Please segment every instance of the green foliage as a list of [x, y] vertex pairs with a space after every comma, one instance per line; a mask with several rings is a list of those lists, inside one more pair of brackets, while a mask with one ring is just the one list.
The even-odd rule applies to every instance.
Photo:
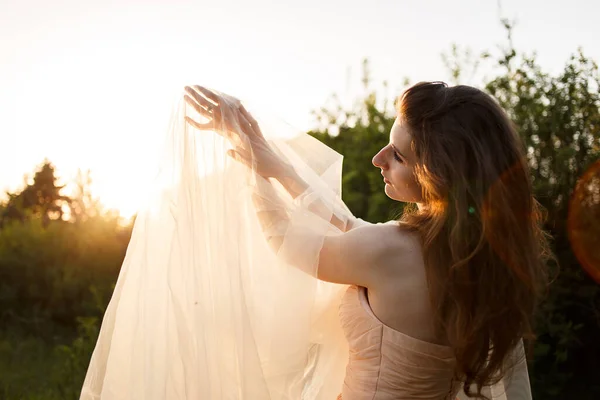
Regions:
[[26, 333], [12, 331], [0, 332], [0, 398], [8, 400], [14, 399], [19, 400], [25, 399], [34, 400], [55, 400], [78, 399], [91, 354], [95, 345], [99, 330], [99, 319], [95, 317], [79, 318], [78, 336], [70, 343], [62, 344], [55, 341], [49, 342], [35, 336], [22, 336]]
[[94, 349], [99, 332], [99, 318], [95, 317], [81, 317], [77, 319], [79, 323], [78, 330], [79, 334], [70, 345], [60, 345], [56, 347], [55, 351], [57, 351], [62, 368], [58, 369], [56, 386], [63, 398], [78, 398], [81, 391], [82, 384], [88, 367], [90, 356]]
[[[104, 214], [90, 198], [84, 181], [73, 200], [61, 195], [52, 169], [41, 168], [49, 174], [25, 187], [22, 192], [10, 195], [8, 203], [18, 213], [6, 214], [0, 232], [0, 399], [77, 399], [98, 332], [99, 323], [114, 287], [131, 233], [131, 226], [122, 226], [117, 217]], [[48, 217], [58, 203], [63, 202], [65, 214], [71, 216], [70, 221]], [[43, 186], [49, 195], [36, 202], [25, 201], [37, 186]], [[73, 205], [77, 205], [78, 209], [69, 209]]]
[[51, 380], [48, 376], [57, 365], [56, 360], [53, 356], [52, 346], [35, 337], [22, 335], [24, 334], [13, 329], [5, 332], [0, 332], [0, 398], [9, 400], [14, 399], [31, 399], [36, 398], [34, 392], [41, 394], [51, 390]]
[[[541, 398], [600, 398], [600, 386], [596, 380], [600, 356], [600, 287], [584, 271], [573, 250], [575, 243], [570, 243], [568, 219], [571, 207], [587, 210], [587, 216], [579, 214], [578, 219], [588, 224], [583, 234], [587, 243], [585, 249], [590, 253], [600, 245], [600, 196], [593, 200], [581, 198], [572, 199], [573, 190], [585, 171], [600, 159], [600, 80], [597, 64], [585, 57], [581, 50], [570, 58], [564, 70], [556, 76], [545, 73], [537, 64], [534, 57], [519, 57], [513, 49], [503, 55], [504, 73], [488, 83], [486, 88], [510, 114], [520, 133], [526, 147], [536, 196], [547, 211], [546, 229], [553, 235], [554, 249], [560, 265], [560, 272], [538, 314], [537, 327], [538, 335], [532, 367], [532, 383], [535, 393]], [[588, 179], [585, 184], [598, 190], [597, 176], [596, 183]], [[594, 269], [600, 269], [600, 264], [596, 263]]]
[[532, 57], [524, 57], [516, 68], [510, 64], [506, 65], [506, 73], [488, 83], [486, 88], [501, 104], [507, 110], [518, 127], [526, 146], [535, 187], [539, 199], [552, 215], [548, 217], [563, 225], [555, 227], [555, 231], [564, 231], [568, 209], [569, 195], [573, 189], [577, 180], [583, 173], [600, 155], [599, 147], [600, 139], [600, 96], [598, 89], [600, 82], [597, 65], [585, 57], [581, 51], [576, 55], [572, 56], [564, 71], [556, 77], [544, 73]]
[[19, 194], [9, 194], [9, 200], [4, 206], [0, 216], [0, 225], [12, 220], [23, 220], [30, 216], [40, 217], [45, 225], [51, 219], [62, 219], [64, 210], [63, 208], [64, 204], [69, 202], [69, 198], [60, 194], [62, 187], [55, 184], [57, 180], [54, 174], [55, 168], [50, 162], [45, 161], [35, 174], [32, 183], [27, 185]]
[[75, 330], [77, 316], [98, 314], [96, 300], [90, 293], [90, 286], [103, 287], [102, 297], [107, 298], [123, 257], [128, 238], [128, 229], [121, 228], [117, 222], [97, 218], [78, 224], [74, 224], [62, 221], [52, 221], [46, 228], [40, 219], [32, 219], [22, 222], [13, 221], [7, 224], [0, 230], [0, 321], [16, 321], [29, 326], [32, 332], [50, 334], [45, 322], [50, 321], [63, 328]]
[[374, 155], [389, 142], [389, 133], [396, 116], [388, 111], [388, 103], [384, 101], [382, 106], [378, 108], [377, 93], [369, 88], [370, 81], [366, 62], [363, 83], [369, 92], [363, 101], [358, 102], [353, 110], [343, 110], [339, 103], [332, 109], [323, 108], [314, 113], [324, 129], [308, 132], [344, 156], [342, 190], [344, 201], [357, 217], [376, 222], [382, 222], [394, 218], [402, 208], [400, 204], [389, 199], [383, 191], [384, 183], [379, 169], [373, 166], [371, 161]]

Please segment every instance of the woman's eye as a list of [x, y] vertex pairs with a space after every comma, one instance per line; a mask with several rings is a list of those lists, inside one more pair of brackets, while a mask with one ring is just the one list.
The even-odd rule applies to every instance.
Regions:
[[398, 156], [396, 152], [393, 152], [394, 157], [398, 162], [402, 162], [402, 159]]

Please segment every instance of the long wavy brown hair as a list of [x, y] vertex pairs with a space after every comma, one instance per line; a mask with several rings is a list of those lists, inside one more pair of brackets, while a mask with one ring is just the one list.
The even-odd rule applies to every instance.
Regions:
[[522, 143], [510, 119], [493, 98], [476, 88], [465, 86], [448, 87], [444, 82], [426, 82], [413, 85], [397, 101], [399, 117], [408, 127], [417, 161], [414, 173], [422, 188], [423, 204], [421, 210], [411, 209], [403, 213], [401, 226], [420, 233], [430, 292], [438, 333], [446, 335], [454, 351], [456, 359], [455, 379], [461, 382], [467, 396], [484, 397], [482, 387], [498, 382], [509, 367], [509, 355], [522, 338], [533, 339], [533, 315], [539, 301], [546, 291], [548, 279], [546, 265], [552, 256], [548, 244], [548, 237], [541, 228], [543, 218], [539, 203], [534, 199], [527, 161]]

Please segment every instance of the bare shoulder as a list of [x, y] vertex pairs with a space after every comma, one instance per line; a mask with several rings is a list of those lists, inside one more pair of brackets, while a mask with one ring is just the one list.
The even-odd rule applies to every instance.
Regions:
[[381, 272], [386, 279], [390, 273], [397, 274], [403, 274], [402, 266], [414, 265], [422, 263], [422, 252], [421, 242], [418, 234], [402, 227], [398, 221], [390, 221], [385, 223], [364, 225], [359, 227], [354, 230], [357, 236], [362, 238], [363, 246], [368, 246], [371, 250], [371, 255], [377, 263], [374, 264]]
[[420, 251], [420, 242], [418, 234], [402, 227], [398, 221], [389, 221], [385, 223], [369, 224], [365, 224], [353, 229], [354, 234], [365, 238], [371, 245], [375, 245], [378, 250], [384, 252], [386, 256], [402, 255], [406, 255], [406, 252]]
[[402, 228], [394, 221], [381, 224], [365, 224], [340, 235], [326, 237], [319, 257], [318, 278], [329, 282], [358, 285], [370, 288], [378, 286], [388, 279], [402, 276], [403, 265], [409, 265], [414, 264], [416, 256], [420, 256], [420, 244], [415, 235]]

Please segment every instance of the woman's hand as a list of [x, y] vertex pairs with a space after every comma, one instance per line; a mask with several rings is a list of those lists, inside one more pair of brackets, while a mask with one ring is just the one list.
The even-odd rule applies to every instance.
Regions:
[[186, 95], [184, 97], [185, 101], [210, 122], [202, 123], [186, 116], [186, 120], [189, 124], [202, 131], [214, 131], [229, 140], [234, 149], [226, 151], [228, 155], [251, 168], [255, 168], [257, 173], [266, 178], [274, 177], [278, 179], [289, 174], [290, 166], [274, 152], [264, 137], [256, 121], [247, 111], [238, 99], [224, 94], [217, 94], [202, 86], [185, 86]]

